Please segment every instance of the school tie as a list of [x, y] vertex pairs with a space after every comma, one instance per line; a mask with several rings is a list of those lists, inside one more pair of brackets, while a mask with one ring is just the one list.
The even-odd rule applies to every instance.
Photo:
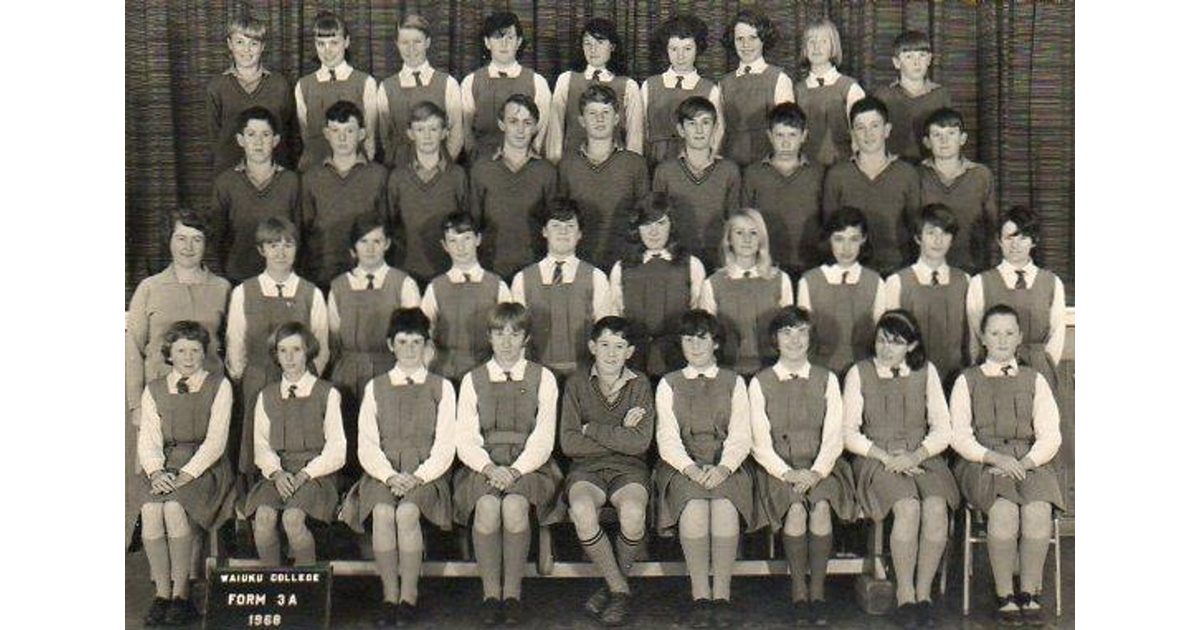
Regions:
[[368, 280], [366, 288], [368, 290], [375, 290], [374, 280], [375, 274], [369, 273], [365, 275]]
[[602, 70], [599, 69], [595, 70], [594, 69], [591, 79], [592, 82], [599, 82], [601, 76]]
[[844, 271], [842, 275], [842, 279], [841, 284], [845, 285], [849, 284], [848, 280], [850, 273], [849, 271]]
[[935, 269], [932, 273], [932, 285], [937, 286], [940, 284], [939, 279], [939, 271]]
[[505, 71], [497, 71], [500, 78], [508, 78], [508, 73]]
[[423, 85], [420, 72], [414, 72], [413, 75], [415, 81], [416, 87], [422, 87]]
[[506, 381], [511, 382], [514, 380], [510, 371], [505, 371], [503, 372]]
[[1001, 369], [1004, 376], [1010, 376], [1011, 374], [1012, 366], [1008, 365], [1004, 365]]
[[900, 368], [898, 367], [893, 367], [891, 368], [892, 378], [899, 378], [900, 374]]
[[751, 71], [751, 67], [748, 65], [744, 67], [742, 72], [742, 76], [745, 76], [749, 75]]
[[681, 76], [677, 76], [676, 79], [675, 85], [675, 89], [682, 89], [683, 83], [683, 77]]
[[296, 393], [298, 388], [298, 384], [290, 384], [288, 387], [288, 398], [295, 398], [297, 394]]
[[406, 376], [405, 379], [405, 384], [408, 385], [413, 385], [415, 382], [412, 378], [411, 376]]
[[180, 378], [177, 382], [177, 392], [180, 394], [186, 394], [190, 392], [190, 389], [186, 378]]
[[825, 82], [824, 78], [820, 77], [819, 76], [816, 80], [818, 84], [819, 87], [824, 86]]
[[566, 261], [556, 261], [554, 270], [553, 271], [551, 284], [555, 285], [559, 285], [563, 283], [563, 266]]
[[280, 283], [276, 283], [277, 293], [277, 297], [281, 297], [280, 298], [284, 297], [284, 293], [283, 292], [284, 288], [284, 284]]
[[1016, 270], [1017, 278], [1014, 288], [1019, 290], [1022, 289], [1027, 289], [1028, 287], [1025, 276], [1025, 270]]
[[788, 375], [788, 380], [794, 380], [798, 379], [800, 375], [797, 373], [792, 373]]
[[751, 271], [747, 270], [743, 271], [742, 278], [745, 279], [749, 279], [751, 276]]
[[336, 73], [331, 69], [329, 72], [329, 82], [336, 82], [337, 80]]

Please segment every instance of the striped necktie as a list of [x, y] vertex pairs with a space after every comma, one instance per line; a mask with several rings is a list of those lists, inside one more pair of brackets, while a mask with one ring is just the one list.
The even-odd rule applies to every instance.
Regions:
[[1026, 281], [1025, 274], [1026, 272], [1023, 270], [1016, 270], [1015, 272], [1017, 275], [1017, 280], [1014, 287], [1016, 289], [1027, 289], [1028, 285]]
[[187, 377], [181, 377], [177, 382], [177, 392], [180, 394], [185, 394], [190, 393], [190, 388], [187, 381]]
[[562, 284], [564, 280], [563, 271], [563, 266], [566, 261], [556, 261], [554, 270], [553, 271], [551, 284], [556, 285]]
[[367, 282], [366, 290], [373, 290], [376, 288], [374, 284], [374, 279], [375, 275], [373, 273], [366, 274]]
[[939, 279], [939, 271], [935, 269], [932, 273], [932, 285], [937, 286], [940, 284]]
[[298, 384], [290, 384], [288, 387], [288, 398], [296, 398], [297, 394]]

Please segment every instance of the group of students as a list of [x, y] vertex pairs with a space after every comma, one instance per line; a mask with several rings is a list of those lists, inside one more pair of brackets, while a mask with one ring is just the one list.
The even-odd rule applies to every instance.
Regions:
[[[692, 584], [691, 626], [731, 625], [730, 580], [740, 534], [767, 526], [782, 533], [798, 623], [825, 624], [824, 578], [832, 546], [832, 517], [894, 517], [890, 542], [897, 583], [897, 615], [906, 628], [932, 623], [931, 587], [946, 541], [949, 514], [962, 500], [988, 513], [989, 547], [1002, 621], [1036, 623], [1052, 508], [1064, 502], [1053, 460], [1060, 443], [1054, 372], [1066, 338], [1062, 283], [1031, 260], [1040, 227], [1036, 213], [1018, 206], [997, 217], [989, 171], [960, 156], [967, 135], [943, 88], [928, 81], [929, 39], [909, 32], [896, 39], [898, 81], [872, 98], [835, 69], [841, 46], [834, 25], [822, 20], [804, 32], [809, 75], [797, 85], [761, 58], [776, 36], [765, 16], [743, 10], [725, 34], [742, 63], [716, 85], [695, 73], [708, 31], [695, 17], [672, 18], [656, 33], [672, 67], [638, 87], [606, 66], [622, 49], [612, 22], [592, 19], [581, 37], [588, 70], [563, 74], [555, 88], [514, 61], [524, 39], [512, 13], [489, 15], [482, 38], [492, 62], [458, 83], [425, 62], [429, 28], [419, 16], [402, 19], [396, 37], [405, 68], [380, 84], [345, 63], [346, 27], [332, 14], [318, 16], [314, 36], [322, 67], [296, 84], [295, 109], [304, 141], [299, 177], [278, 164], [275, 153], [288, 125], [287, 82], [261, 68], [262, 24], [238, 19], [228, 33], [234, 66], [211, 84], [217, 157], [226, 156], [209, 214], [173, 216], [172, 267], [140, 285], [131, 304], [131, 343], [146, 361], [134, 408], [143, 540], [157, 592], [146, 623], [181, 623], [196, 617], [186, 586], [196, 529], [216, 526], [235, 509], [252, 519], [256, 551], [271, 566], [282, 563], [280, 523], [296, 565], [317, 560], [309, 522], [340, 519], [370, 536], [385, 596], [377, 622], [402, 625], [415, 619], [424, 521], [438, 527], [469, 526], [483, 581], [485, 624], [518, 623], [532, 520], [550, 524], [568, 516], [605, 583], [584, 605], [605, 624], [621, 625], [631, 613], [627, 573], [644, 546], [648, 516], [660, 533], [678, 535]], [[602, 531], [597, 513], [606, 502], [616, 507], [621, 530], [614, 540]], [[238, 286], [199, 268], [211, 238], [222, 269]], [[135, 323], [161, 306], [157, 336]], [[161, 317], [209, 301], [204, 317]], [[375, 161], [376, 129], [390, 170]], [[950, 445], [959, 456], [953, 471], [941, 454]], [[470, 177], [454, 161], [460, 151], [470, 158]], [[569, 465], [565, 478], [554, 453], [556, 442]]]

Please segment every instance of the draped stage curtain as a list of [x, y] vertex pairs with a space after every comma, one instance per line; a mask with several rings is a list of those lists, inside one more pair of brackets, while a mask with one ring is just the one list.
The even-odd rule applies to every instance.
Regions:
[[[479, 28], [489, 11], [508, 9], [521, 16], [527, 46], [518, 59], [553, 82], [559, 73], [573, 67], [579, 56], [577, 35], [585, 20], [602, 15], [615, 21], [622, 36], [630, 74], [639, 81], [665, 67], [649, 50], [651, 30], [674, 13], [693, 12], [710, 26], [709, 49], [697, 62], [700, 73], [714, 79], [734, 67], [735, 58], [718, 43], [728, 21], [744, 6], [755, 5], [770, 15], [782, 37], [766, 57], [797, 78], [803, 25], [825, 15], [840, 27], [844, 58], [839, 70], [857, 79], [868, 93], [896, 79], [891, 62], [891, 41], [904, 28], [929, 33], [936, 53], [930, 77], [950, 88], [954, 106], [964, 113], [969, 131], [966, 157], [988, 164], [997, 177], [1001, 208], [1020, 203], [1035, 207], [1043, 216], [1042, 263], [1063, 277], [1071, 304], [1074, 300], [1074, 5], [1062, 2], [862, 2], [612, 1], [594, 0], [474, 2], [428, 0], [407, 2], [307, 2], [259, 1], [248, 4], [268, 25], [264, 64], [294, 81], [319, 66], [312, 43], [312, 25], [319, 10], [332, 9], [347, 22], [351, 39], [349, 63], [381, 79], [398, 71], [402, 63], [394, 44], [396, 20], [408, 12], [418, 12], [433, 24], [431, 63], [460, 79], [482, 63]], [[245, 7], [245, 3], [202, 0], [131, 0], [126, 3], [125, 95], [126, 163], [126, 304], [138, 282], [170, 262], [166, 242], [169, 211], [179, 207], [207, 209], [212, 179], [208, 159], [204, 85], [230, 65], [225, 40], [225, 23]]]

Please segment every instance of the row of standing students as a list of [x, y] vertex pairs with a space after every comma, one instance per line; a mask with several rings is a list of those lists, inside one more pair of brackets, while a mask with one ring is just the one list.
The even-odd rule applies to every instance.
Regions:
[[[387, 343], [395, 366], [369, 381], [358, 415], [358, 454], [364, 473], [342, 501], [339, 517], [360, 531], [368, 522], [385, 596], [376, 618], [382, 626], [415, 622], [423, 520], [447, 530], [452, 522], [471, 527], [484, 590], [480, 621], [488, 625], [522, 621], [521, 586], [531, 535], [531, 512], [542, 525], [562, 519], [564, 497], [584, 549], [606, 581], [584, 606], [607, 625], [622, 625], [632, 610], [627, 574], [644, 541], [647, 514], [655, 512], [659, 533], [677, 533], [692, 583], [691, 627], [728, 627], [734, 623], [729, 587], [739, 534], [766, 526], [782, 531], [796, 620], [819, 625], [828, 621], [823, 578], [832, 545], [831, 513], [852, 520], [858, 506], [873, 520], [894, 516], [890, 546], [897, 580], [897, 620], [907, 628], [934, 622], [931, 587], [945, 546], [948, 517], [963, 495], [995, 520], [989, 546], [1005, 621], [1041, 621], [1040, 592], [1052, 507], [1064, 504], [1052, 461], [1060, 442], [1057, 405], [1044, 377], [1015, 359], [1021, 340], [1018, 312], [1002, 304], [989, 309], [983, 320], [986, 359], [956, 378], [948, 407], [936, 368], [927, 361], [919, 325], [906, 310], [889, 310], [877, 322], [872, 356], [851, 366], [842, 389], [833, 373], [808, 361], [812, 322], [804, 309], [784, 306], [770, 320], [780, 359], [747, 381], [716, 361], [724, 335], [717, 317], [698, 309], [682, 316], [680, 344], [688, 365], [663, 377], [654, 392], [647, 376], [626, 366], [634, 351], [629, 321], [613, 316], [600, 319], [589, 332], [593, 365], [566, 378], [560, 421], [558, 385], [551, 371], [524, 357], [532, 320], [524, 306], [506, 301], [491, 309], [487, 323], [492, 357], [466, 374], [458, 388], [425, 368], [432, 350], [429, 319], [418, 309], [398, 309], [389, 319]], [[183, 619], [192, 528], [215, 526], [234, 486], [223, 446], [231, 404], [228, 381], [203, 369], [208, 332], [194, 321], [173, 324], [162, 349], [173, 371], [146, 387], [139, 440], [145, 544], [158, 594], [146, 622]], [[330, 522], [340, 501], [335, 475], [345, 462], [346, 443], [337, 388], [313, 374], [316, 340], [303, 324], [288, 321], [270, 334], [271, 355], [283, 375], [260, 392], [254, 409], [254, 460], [261, 475], [245, 499], [260, 557], [273, 567], [281, 564], [279, 521], [298, 566], [317, 560], [308, 519]], [[608, 501], [618, 509], [620, 530], [615, 546], [599, 526], [597, 509]], [[551, 452], [557, 431], [571, 466], [565, 479]], [[1020, 552], [1021, 592], [1012, 593], [1013, 558]], [[951, 444], [961, 457], [952, 473], [941, 454]], [[659, 458], [652, 481], [647, 453], [653, 436]], [[448, 478], [455, 455], [464, 464]], [[851, 462], [840, 459], [843, 446], [853, 455]]]

